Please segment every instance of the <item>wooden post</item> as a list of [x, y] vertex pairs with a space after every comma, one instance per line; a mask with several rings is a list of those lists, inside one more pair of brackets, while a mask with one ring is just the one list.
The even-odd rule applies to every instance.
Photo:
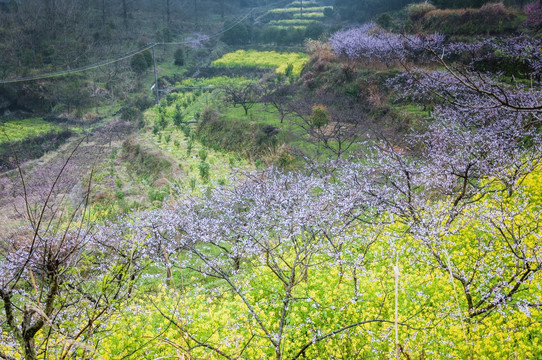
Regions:
[[398, 330], [398, 299], [399, 277], [399, 256], [396, 248], [396, 257], [395, 261], [396, 263], [394, 267], [395, 287], [395, 325], [394, 323], [395, 331], [396, 356], [396, 360], [399, 360], [400, 356], [400, 350]]

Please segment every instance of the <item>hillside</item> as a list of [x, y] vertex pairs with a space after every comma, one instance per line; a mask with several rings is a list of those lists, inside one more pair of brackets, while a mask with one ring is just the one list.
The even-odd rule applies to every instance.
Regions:
[[475, 0], [410, 4], [399, 1], [193, 1], [47, 1], [23, 0], [0, 3], [2, 62], [0, 84], [0, 246], [0, 358], [7, 359], [408, 359], [535, 359], [542, 356], [542, 305], [541, 179], [542, 41], [539, 36], [540, 2], [483, 4]]

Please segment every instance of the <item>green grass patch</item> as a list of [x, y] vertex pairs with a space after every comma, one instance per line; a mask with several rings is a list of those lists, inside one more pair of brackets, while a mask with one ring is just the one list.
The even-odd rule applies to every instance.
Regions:
[[157, 65], [157, 70], [158, 76], [166, 76], [170, 77], [175, 75], [182, 76], [186, 73], [186, 66], [181, 67], [174, 64], [173, 61], [165, 61], [158, 64]]
[[325, 15], [321, 12], [309, 12], [305, 13], [305, 11], [302, 16], [300, 13], [296, 13], [292, 16], [295, 18], [323, 18], [324, 16]]
[[[189, 87], [200, 88], [217, 88], [234, 83], [234, 84], [241, 85], [250, 81], [249, 79], [243, 77], [239, 77], [233, 78], [225, 76], [217, 76], [219, 77], [205, 78], [193, 78], [187, 79], [177, 83], [176, 84], [177, 87], [184, 87], [191, 88]], [[227, 65], [222, 65], [218, 64], [214, 66], [229, 66]]]
[[400, 106], [395, 107], [399, 110], [405, 113], [406, 113], [421, 117], [426, 117], [430, 116], [430, 111], [426, 109], [425, 109], [421, 106], [413, 104], [410, 105]]

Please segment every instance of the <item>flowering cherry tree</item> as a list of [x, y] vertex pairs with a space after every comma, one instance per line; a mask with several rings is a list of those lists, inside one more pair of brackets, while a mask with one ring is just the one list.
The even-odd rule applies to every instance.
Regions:
[[538, 240], [541, 211], [540, 204], [532, 201], [529, 194], [534, 190], [523, 184], [539, 166], [541, 158], [541, 138], [537, 130], [530, 124], [538, 118], [533, 112], [512, 110], [506, 107], [469, 109], [448, 105], [436, 108], [432, 116], [432, 123], [426, 133], [412, 136], [402, 147], [384, 142], [377, 146], [374, 153], [360, 165], [350, 165], [343, 178], [369, 197], [383, 212], [395, 214], [398, 221], [406, 226], [415, 246], [423, 246], [427, 252], [419, 254], [420, 260], [450, 275], [463, 291], [469, 317], [487, 316], [491, 311], [511, 305], [520, 306], [538, 306], [540, 300], [527, 291], [542, 268], [540, 244]]
[[[65, 199], [65, 193], [56, 190], [62, 176], [69, 172], [70, 162], [80, 146], [76, 146], [59, 171], [52, 179], [42, 201], [35, 205], [28, 195], [25, 179], [20, 168], [28, 225], [0, 241], [0, 297], [3, 310], [1, 318], [9, 335], [2, 342], [8, 344], [19, 357], [26, 359], [49, 358], [67, 359], [77, 351], [93, 353], [97, 350], [92, 337], [106, 318], [120, 306], [126, 298], [140, 269], [137, 265], [137, 244], [122, 237], [110, 237], [111, 232], [90, 226], [88, 205], [92, 183], [92, 170], [82, 197], [72, 207]], [[13, 359], [11, 355], [0, 352], [0, 358]]]
[[[146, 214], [144, 222], [149, 234], [147, 247], [157, 259], [163, 259], [163, 249], [169, 249], [172, 253], [185, 248], [185, 257], [174, 266], [218, 280], [222, 287], [235, 294], [249, 315], [241, 326], [250, 330], [240, 353], [227, 353], [227, 343], [235, 342], [234, 331], [217, 342], [206, 341], [201, 334], [190, 332], [191, 325], [172, 315], [167, 317], [191, 337], [186, 349], [204, 347], [225, 358], [240, 356], [250, 347], [250, 339], [255, 337], [264, 338], [275, 359], [291, 358], [296, 360], [317, 343], [328, 340], [344, 332], [348, 333], [358, 327], [374, 323], [393, 325], [393, 320], [376, 313], [372, 317], [362, 316], [346, 318], [327, 332], [309, 319], [295, 320], [296, 309], [307, 302], [315, 309], [313, 317], [317, 318], [319, 312], [329, 306], [336, 312], [342, 311], [337, 303], [325, 304], [321, 298], [311, 297], [309, 290], [318, 277], [332, 269], [339, 269], [349, 296], [345, 301], [355, 303], [366, 294], [359, 283], [362, 269], [371, 257], [368, 253], [376, 235], [355, 228], [359, 218], [367, 216], [371, 211], [354, 193], [350, 192], [330, 176], [310, 176], [297, 173], [281, 173], [273, 168], [238, 180], [237, 185], [214, 188], [205, 199], [193, 199], [182, 201], [172, 209], [166, 209]], [[259, 289], [264, 278], [275, 290], [264, 298], [255, 298], [255, 289]], [[248, 280], [239, 275], [244, 272], [254, 273]]]
[[443, 35], [439, 34], [432, 34], [422, 37], [396, 34], [382, 30], [376, 25], [372, 23], [368, 23], [361, 26], [336, 32], [330, 38], [333, 49], [336, 54], [359, 60], [374, 61], [384, 63], [388, 66], [403, 61], [408, 58], [412, 59], [416, 58], [420, 62], [426, 59], [431, 59], [426, 50], [427, 47], [438, 49], [442, 48], [445, 39]]

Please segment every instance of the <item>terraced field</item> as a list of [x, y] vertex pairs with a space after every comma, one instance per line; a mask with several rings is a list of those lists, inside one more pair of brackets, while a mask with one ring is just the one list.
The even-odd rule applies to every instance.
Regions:
[[45, 121], [40, 118], [28, 118], [21, 120], [13, 120], [2, 123], [0, 121], [0, 143], [20, 141], [29, 138], [34, 137], [54, 131], [60, 131], [63, 127]]
[[289, 65], [292, 65], [292, 74], [297, 75], [299, 74], [309, 58], [306, 54], [290, 52], [288, 53], [282, 53], [274, 51], [239, 50], [234, 52], [226, 54], [222, 57], [212, 62], [212, 66], [237, 67], [245, 66], [250, 67], [257, 67], [276, 68], [276, 73], [286, 73]]
[[324, 20], [326, 11], [333, 10], [332, 6], [323, 6], [318, 2], [305, 2], [295, 1], [282, 8], [277, 8], [269, 10], [263, 18], [268, 25], [277, 26], [284, 26], [293, 29], [298, 29], [302, 26], [307, 26]]

